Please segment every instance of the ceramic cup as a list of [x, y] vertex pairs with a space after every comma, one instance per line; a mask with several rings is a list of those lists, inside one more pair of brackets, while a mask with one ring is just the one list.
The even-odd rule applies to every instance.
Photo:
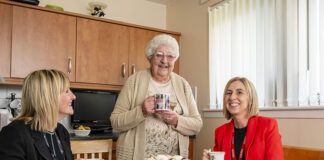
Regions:
[[169, 110], [170, 108], [169, 94], [167, 93], [162, 93], [158, 94], [155, 94], [155, 109], [158, 111]]
[[209, 154], [210, 156], [210, 160], [224, 160], [224, 158], [225, 152], [220, 151], [216, 151], [215, 153], [215, 151], [211, 151]]

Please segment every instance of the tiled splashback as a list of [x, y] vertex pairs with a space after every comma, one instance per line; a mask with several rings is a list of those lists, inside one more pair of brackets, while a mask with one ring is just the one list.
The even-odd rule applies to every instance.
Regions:
[[[6, 107], [10, 101], [11, 93], [15, 93], [17, 95], [14, 97], [18, 98], [21, 98], [22, 92], [22, 86], [3, 85], [0, 85], [0, 108], [6, 108]], [[72, 131], [70, 124], [70, 117], [67, 117], [63, 119], [59, 122], [61, 123], [66, 127], [69, 132], [73, 132]]]

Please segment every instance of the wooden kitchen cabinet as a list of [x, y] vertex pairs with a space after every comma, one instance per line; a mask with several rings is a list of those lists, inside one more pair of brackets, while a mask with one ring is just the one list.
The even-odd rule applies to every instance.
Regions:
[[[150, 67], [150, 64], [146, 57], [146, 48], [149, 41], [155, 36], [159, 34], [166, 34], [160, 32], [137, 28], [130, 28], [130, 42], [129, 63], [129, 68], [128, 70], [130, 75], [134, 74], [134, 72], [142, 70], [147, 68]], [[179, 73], [179, 61], [176, 61], [174, 71], [175, 73]], [[176, 38], [179, 44], [180, 40], [179, 42], [179, 37], [180, 36], [168, 34]]]
[[0, 23], [1, 21], [0, 30], [0, 75], [3, 77], [10, 77], [10, 61], [11, 41], [11, 31], [12, 7], [11, 5], [4, 4], [0, 4]]
[[29, 73], [35, 70], [42, 69], [58, 69], [68, 74], [71, 81], [75, 81], [75, 67], [76, 23], [76, 17], [53, 13], [40, 10], [27, 8], [18, 6], [13, 6], [12, 33], [12, 50], [11, 73], [11, 77], [16, 78], [24, 78]]
[[179, 57], [175, 63], [173, 71], [174, 72], [178, 74], [179, 74], [180, 70], [179, 66], [181, 65], [179, 64], [181, 56], [183, 56], [183, 55], [180, 49], [180, 44], [181, 46], [180, 41], [180, 36], [178, 35], [170, 35], [172, 36], [178, 41], [179, 49], [180, 50], [179, 53]]
[[[145, 51], [148, 42], [157, 34], [168, 34], [174, 37], [179, 41], [180, 33], [159, 29], [126, 23], [112, 20], [52, 9], [4, 0], [0, 0], [0, 71], [0, 75], [6, 79], [6, 82], [0, 82], [0, 84], [8, 84], [21, 85], [24, 77], [32, 71], [40, 69], [55, 69], [60, 70], [68, 74], [71, 81], [71, 87], [76, 88], [106, 90], [120, 90], [128, 77], [135, 71], [142, 70], [150, 66], [146, 58]], [[176, 61], [174, 72], [179, 73], [179, 61]]]
[[106, 84], [115, 85], [123, 85], [128, 76], [128, 63], [129, 41], [129, 28], [125, 26], [116, 24], [109, 23], [93, 20], [82, 18], [77, 18], [77, 49], [76, 80], [77, 82], [94, 83]]
[[[126, 79], [135, 72], [148, 68], [150, 64], [145, 55], [145, 50], [148, 43], [154, 36], [163, 33], [139, 28], [127, 27], [122, 25], [114, 24], [81, 18], [77, 18], [77, 51], [76, 74], [76, 82], [87, 83], [94, 83], [114, 85], [123, 85]], [[176, 62], [174, 71], [178, 74], [178, 62]], [[178, 36], [172, 35], [176, 38]]]
[[153, 31], [137, 28], [130, 28], [130, 43], [129, 62], [129, 68], [128, 70], [130, 75], [134, 74], [134, 72], [142, 70], [148, 68], [150, 65], [149, 61], [147, 60], [146, 55], [145, 53], [148, 42], [156, 35], [161, 34], [160, 32]]

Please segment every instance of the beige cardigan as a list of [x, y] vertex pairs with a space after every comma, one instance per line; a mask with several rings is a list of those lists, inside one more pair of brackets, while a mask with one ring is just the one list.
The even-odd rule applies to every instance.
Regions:
[[[113, 129], [120, 131], [120, 133], [117, 142], [117, 160], [144, 160], [145, 141], [146, 135], [145, 128], [145, 118], [142, 112], [142, 106], [147, 94], [149, 82], [151, 75], [150, 68], [136, 73], [128, 78], [123, 88], [120, 93], [113, 111], [110, 118]], [[180, 76], [174, 73], [171, 73], [171, 81], [178, 101], [183, 111], [183, 115], [178, 115], [178, 123], [176, 128], [173, 128], [178, 132], [180, 156], [181, 155], [188, 158], [189, 136], [197, 134], [200, 130], [202, 126], [202, 121], [192, 94], [190, 86], [186, 80]]]

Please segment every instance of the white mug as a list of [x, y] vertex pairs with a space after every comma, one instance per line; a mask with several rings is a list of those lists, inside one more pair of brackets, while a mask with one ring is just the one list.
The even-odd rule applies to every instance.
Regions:
[[169, 99], [170, 95], [169, 93], [162, 93], [158, 94], [155, 94], [155, 109], [158, 111], [169, 110], [170, 108], [170, 103]]
[[211, 160], [224, 160], [224, 158], [225, 152], [219, 151], [211, 151], [210, 153], [209, 151], [210, 159]]

